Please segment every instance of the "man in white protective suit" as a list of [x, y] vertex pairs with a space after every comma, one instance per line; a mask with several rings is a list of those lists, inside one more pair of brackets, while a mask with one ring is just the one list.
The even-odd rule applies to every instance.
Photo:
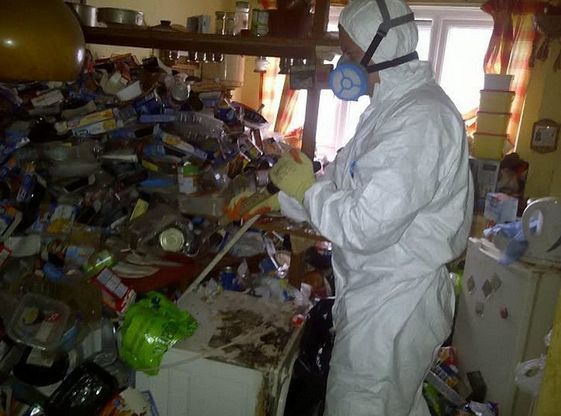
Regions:
[[333, 266], [335, 277], [336, 298], [333, 310], [335, 337], [326, 397], [326, 416], [428, 416], [429, 411], [422, 395], [422, 383], [440, 346], [450, 334], [454, 310], [453, 288], [445, 264], [460, 255], [465, 247], [470, 228], [473, 199], [471, 177], [468, 164], [468, 148], [463, 121], [455, 106], [435, 81], [428, 63], [419, 61], [415, 52], [418, 36], [411, 9], [401, 0], [355, 0], [343, 10], [340, 19], [340, 37], [343, 56], [330, 80], [334, 94], [343, 99], [355, 99], [364, 94], [371, 95], [371, 102], [360, 118], [354, 137], [338, 154], [323, 176], [316, 181], [311, 170], [311, 162], [301, 153], [283, 156], [271, 172], [271, 180], [282, 192], [278, 195], [282, 210], [287, 216], [308, 221], [333, 244]]

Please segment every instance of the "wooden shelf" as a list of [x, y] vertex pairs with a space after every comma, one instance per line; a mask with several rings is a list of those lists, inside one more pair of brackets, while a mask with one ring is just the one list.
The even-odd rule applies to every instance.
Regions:
[[315, 58], [317, 46], [338, 47], [338, 42], [337, 38], [305, 39], [298, 39], [271, 37], [270, 36], [260, 37], [225, 36], [223, 35], [158, 31], [148, 29], [131, 27], [121, 28], [82, 27], [87, 44], [88, 43], [150, 48], [244, 55], [276, 57], [307, 58]]

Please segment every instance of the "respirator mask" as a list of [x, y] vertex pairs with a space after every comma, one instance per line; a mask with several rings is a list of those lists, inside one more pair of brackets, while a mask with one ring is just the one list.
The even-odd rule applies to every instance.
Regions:
[[400, 65], [413, 60], [418, 59], [418, 54], [415, 52], [384, 62], [373, 64], [369, 64], [375, 52], [383, 39], [387, 34], [390, 29], [414, 21], [414, 14], [410, 13], [393, 19], [390, 16], [384, 0], [376, 0], [383, 20], [379, 26], [377, 32], [359, 64], [354, 62], [345, 57], [343, 57], [339, 60], [335, 69], [330, 73], [329, 80], [329, 87], [339, 99], [347, 101], [356, 101], [361, 96], [367, 94], [368, 90], [368, 74]]

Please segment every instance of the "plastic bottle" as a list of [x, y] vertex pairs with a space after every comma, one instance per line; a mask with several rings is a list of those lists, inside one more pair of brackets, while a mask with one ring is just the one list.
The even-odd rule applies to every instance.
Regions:
[[178, 167], [178, 182], [179, 192], [187, 195], [191, 195], [197, 193], [199, 189], [199, 177], [200, 173], [198, 167], [188, 162], [183, 165]]

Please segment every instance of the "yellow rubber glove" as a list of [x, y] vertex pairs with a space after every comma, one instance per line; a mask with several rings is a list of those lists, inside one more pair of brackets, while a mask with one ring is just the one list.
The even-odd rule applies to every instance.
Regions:
[[261, 190], [255, 193], [245, 192], [232, 198], [226, 210], [227, 217], [232, 221], [236, 221], [242, 219], [246, 220], [258, 214], [265, 214], [271, 211], [280, 211], [280, 206], [277, 194], [271, 195], [265, 190]]
[[312, 161], [303, 153], [295, 149], [282, 156], [276, 164], [270, 170], [269, 175], [271, 182], [278, 188], [288, 195], [302, 203], [304, 199], [304, 193], [315, 183], [315, 178]]

